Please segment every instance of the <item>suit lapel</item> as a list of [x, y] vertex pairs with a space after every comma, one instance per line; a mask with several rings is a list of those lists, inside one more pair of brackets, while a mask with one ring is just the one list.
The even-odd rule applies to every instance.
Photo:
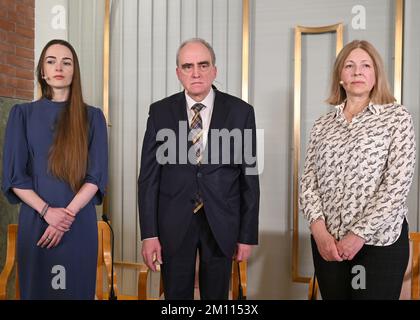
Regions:
[[229, 111], [229, 109], [227, 105], [225, 105], [224, 97], [218, 90], [214, 90], [215, 94], [215, 98], [212, 115], [209, 129], [220, 129], [224, 128], [225, 121]]
[[179, 93], [175, 100], [174, 106], [172, 109], [174, 118], [176, 122], [181, 121], [187, 121], [188, 124], [188, 117], [186, 107], [186, 103], [185, 94], [186, 93], [182, 92], [180, 93]]
[[[189, 126], [187, 110], [187, 105], [184, 91], [177, 96], [174, 102], [173, 108], [172, 108], [174, 120], [176, 124], [175, 129], [177, 133], [177, 147], [178, 152], [184, 152], [183, 150], [179, 150], [180, 145], [184, 145], [185, 141], [179, 141], [178, 139], [183, 139], [186, 132], [181, 133], [179, 130], [180, 126], [179, 126], [181, 121], [184, 122], [183, 126], [187, 128], [187, 140], [191, 130]], [[192, 147], [192, 141], [187, 141], [187, 151]], [[177, 159], [179, 159], [179, 155], [177, 152]]]
[[205, 150], [205, 157], [207, 157], [207, 163], [211, 163], [211, 135], [212, 129], [219, 130], [224, 128], [226, 119], [229, 112], [229, 106], [225, 104], [225, 97], [219, 91], [214, 88], [215, 98], [212, 115], [210, 123], [207, 142]]

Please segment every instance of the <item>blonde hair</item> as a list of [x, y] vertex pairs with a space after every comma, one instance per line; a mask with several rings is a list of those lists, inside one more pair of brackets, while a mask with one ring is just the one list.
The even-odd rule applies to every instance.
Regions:
[[346, 45], [340, 52], [335, 61], [331, 78], [330, 94], [326, 102], [332, 105], [337, 105], [342, 103], [346, 98], [346, 93], [344, 89], [340, 84], [341, 73], [346, 59], [354, 49], [359, 48], [367, 52], [373, 61], [375, 73], [375, 84], [370, 93], [370, 98], [373, 103], [378, 104], [386, 104], [395, 102], [396, 100], [391, 92], [388, 80], [386, 76], [382, 59], [378, 52], [370, 42], [363, 40], [354, 40]]

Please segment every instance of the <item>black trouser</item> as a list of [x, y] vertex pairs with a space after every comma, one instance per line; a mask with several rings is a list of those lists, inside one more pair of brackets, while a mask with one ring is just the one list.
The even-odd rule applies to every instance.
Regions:
[[194, 283], [195, 277], [196, 255], [198, 250], [200, 259], [199, 270], [199, 280], [200, 298], [204, 300], [214, 299], [223, 300], [228, 299], [230, 278], [232, 265], [232, 257], [226, 257], [220, 249], [212, 233], [206, 218], [204, 210], [200, 210], [197, 214], [194, 214], [190, 225], [182, 244], [177, 253], [173, 256], [166, 256], [163, 251], [162, 273], [165, 299], [182, 299], [189, 300], [194, 298]]
[[408, 226], [406, 220], [404, 220], [400, 237], [396, 242], [388, 246], [380, 246], [364, 245], [362, 248], [351, 261], [335, 262], [327, 262], [320, 255], [317, 248], [315, 240], [311, 237], [312, 250], [316, 275], [323, 300], [335, 299], [346, 300], [352, 299], [357, 300], [366, 300], [381, 299], [394, 300], [399, 299], [403, 281], [409, 258], [409, 249]]

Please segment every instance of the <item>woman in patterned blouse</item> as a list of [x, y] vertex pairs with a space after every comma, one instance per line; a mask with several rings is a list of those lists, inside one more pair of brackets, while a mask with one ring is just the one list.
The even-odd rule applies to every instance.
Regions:
[[327, 101], [336, 109], [317, 120], [312, 129], [301, 184], [300, 201], [304, 216], [309, 222], [315, 271], [323, 299], [398, 299], [409, 257], [409, 250], [406, 200], [414, 173], [416, 147], [412, 119], [407, 108], [396, 103], [389, 86], [380, 55], [369, 42], [356, 40], [345, 46], [336, 59], [333, 71], [330, 96]]

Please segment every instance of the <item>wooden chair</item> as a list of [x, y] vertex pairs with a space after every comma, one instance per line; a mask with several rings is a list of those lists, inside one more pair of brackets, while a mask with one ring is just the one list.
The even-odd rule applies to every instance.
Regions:
[[[102, 221], [98, 221], [98, 260], [97, 269], [97, 298], [100, 300], [107, 299], [110, 288], [109, 284], [111, 283], [111, 237], [110, 230], [106, 223]], [[153, 300], [160, 299], [163, 295], [163, 284], [161, 277], [159, 283], [159, 295], [157, 298], [153, 298], [148, 295], [148, 290], [147, 283], [152, 271], [150, 271], [144, 263], [135, 263], [114, 261], [114, 268], [119, 267], [139, 270], [138, 271], [137, 288], [137, 296], [124, 295], [118, 292], [115, 269], [114, 272], [114, 291], [117, 296], [118, 300]], [[237, 300], [240, 296], [239, 283], [239, 274], [240, 274], [242, 293], [242, 298], [246, 298], [247, 290], [247, 262], [240, 262], [238, 271], [238, 264], [233, 261], [232, 266], [231, 288], [230, 293], [233, 300]], [[102, 270], [104, 269], [106, 273], [107, 287], [106, 292], [103, 292], [103, 276]]]
[[[118, 300], [154, 300], [148, 294], [147, 282], [151, 272], [144, 263], [139, 263], [114, 261], [114, 291], [117, 296]], [[102, 221], [98, 221], [98, 253], [97, 268], [96, 291], [96, 299], [101, 300], [108, 299], [111, 281], [112, 258], [111, 251], [111, 235], [110, 230], [106, 223]], [[16, 294], [15, 298], [19, 300], [19, 280], [17, 271], [16, 254], [17, 224], [8, 225], [6, 261], [3, 270], [0, 275], [0, 300], [7, 300], [7, 285], [11, 277], [13, 269], [16, 268], [15, 287]], [[135, 296], [122, 294], [118, 288], [117, 273], [116, 275], [115, 267], [137, 270], [138, 274], [137, 285], [137, 295]], [[246, 262], [241, 262], [239, 266], [235, 263], [232, 264], [232, 270], [231, 293], [232, 299], [236, 300], [240, 296], [239, 287], [239, 272], [240, 274], [242, 293], [242, 297], [246, 299], [247, 289], [247, 266]], [[159, 295], [162, 296], [163, 292], [162, 280], [160, 283]], [[106, 276], [106, 286], [104, 286], [104, 271]]]
[[316, 278], [317, 277], [311, 277], [309, 284], [308, 293], [308, 300], [317, 300], [318, 290], [318, 282]]
[[[114, 261], [114, 292], [116, 295], [118, 300], [153, 300], [160, 299], [163, 295], [163, 288], [162, 281], [160, 278], [159, 287], [159, 296], [156, 298], [151, 297], [148, 293], [147, 283], [152, 271], [150, 271], [144, 263], [138, 263]], [[111, 234], [108, 225], [102, 221], [98, 221], [98, 256], [97, 271], [96, 294], [98, 300], [108, 299], [109, 295], [111, 280], [112, 259], [111, 248]], [[132, 269], [137, 270], [138, 274], [137, 283], [137, 296], [123, 294], [119, 291], [117, 283], [117, 275], [115, 271], [116, 267], [127, 269]], [[240, 296], [239, 283], [239, 273], [241, 279], [242, 297], [246, 299], [247, 287], [247, 263], [242, 261], [239, 265], [240, 270], [238, 270], [238, 264], [232, 263], [231, 298], [236, 301]], [[105, 271], [106, 277], [106, 291], [103, 290], [104, 284], [103, 271]]]
[[420, 232], [410, 232], [409, 238], [412, 243], [412, 255], [411, 260], [412, 258], [411, 269], [411, 300], [420, 300], [420, 279], [419, 275], [420, 257]]
[[[241, 298], [246, 300], [247, 294], [247, 261], [243, 261], [239, 263], [239, 272], [238, 269], [238, 263], [234, 262], [232, 264], [231, 290], [232, 296], [232, 300], [237, 300]], [[241, 286], [242, 292], [240, 292], [239, 283]], [[240, 277], [240, 283], [239, 282], [239, 275]]]
[[[108, 227], [104, 221], [98, 221], [98, 252], [97, 271], [96, 294], [97, 300], [108, 299], [108, 289], [104, 294], [103, 285], [103, 268], [105, 268], [107, 277], [107, 283], [111, 283], [111, 249], [110, 232]], [[19, 280], [17, 271], [16, 246], [18, 224], [11, 224], [8, 225], [7, 240], [7, 248], [5, 265], [0, 275], [0, 300], [4, 300], [7, 299], [7, 287], [8, 283], [11, 278], [13, 269], [16, 269], [15, 275], [15, 290], [16, 294], [15, 299], [19, 299]], [[113, 266], [121, 266], [127, 268], [132, 268], [139, 270], [138, 287], [138, 295], [134, 296], [118, 295], [119, 299], [123, 300], [142, 299], [146, 299], [147, 279], [149, 272], [144, 264], [117, 262]], [[117, 280], [115, 270], [114, 272], [114, 290], [116, 294], [118, 294]]]
[[[420, 300], [420, 269], [419, 271], [420, 265], [420, 232], [410, 232], [409, 237], [412, 245], [411, 256], [411, 300]], [[318, 284], [316, 278], [312, 277], [310, 281], [308, 292], [308, 300], [316, 300], [318, 291]]]
[[[124, 262], [114, 261], [114, 292], [116, 295], [118, 300], [147, 300], [147, 283], [150, 272], [145, 264], [141, 263]], [[111, 234], [108, 225], [102, 221], [98, 221], [98, 259], [97, 268], [96, 291], [96, 295], [98, 300], [108, 299], [110, 289], [112, 264], [111, 243]], [[137, 292], [137, 296], [125, 295], [119, 292], [117, 284], [117, 280], [116, 267], [138, 270]], [[103, 274], [104, 269], [106, 276], [107, 290], [103, 290], [104, 287]]]
[[9, 224], [7, 234], [7, 247], [5, 264], [3, 269], [0, 275], [0, 300], [7, 300], [7, 286], [8, 282], [11, 277], [14, 268], [16, 269], [15, 274], [15, 286], [16, 290], [15, 299], [20, 299], [19, 292], [19, 281], [18, 277], [17, 266], [15, 268], [16, 254], [17, 225], [18, 224]]

